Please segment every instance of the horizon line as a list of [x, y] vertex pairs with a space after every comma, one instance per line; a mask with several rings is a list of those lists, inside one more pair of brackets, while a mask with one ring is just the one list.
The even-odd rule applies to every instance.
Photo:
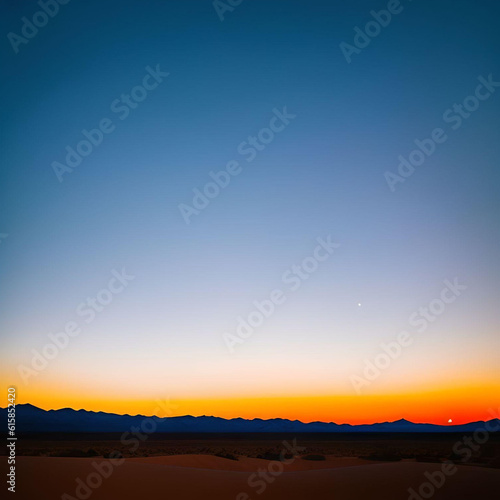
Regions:
[[[214, 415], [191, 415], [191, 414], [167, 416], [161, 417], [154, 414], [150, 415], [138, 414], [133, 415], [128, 413], [119, 413], [102, 411], [88, 410], [84, 408], [77, 409], [70, 407], [52, 408], [47, 410], [31, 403], [19, 403], [14, 407], [29, 406], [45, 412], [52, 411], [71, 410], [77, 412], [83, 411], [90, 413], [103, 413], [109, 415], [150, 418], [154, 417], [162, 419], [171, 418], [181, 418], [185, 417], [198, 418], [206, 417], [207, 418], [215, 418], [227, 421], [236, 420], [243, 420], [250, 421], [259, 420], [263, 421], [278, 420], [283, 420], [291, 422], [298, 422], [304, 425], [308, 425], [317, 423], [341, 426], [359, 427], [360, 426], [382, 424], [391, 424], [403, 421], [415, 425], [431, 425], [439, 427], [457, 427], [474, 423], [489, 422], [495, 420], [500, 420], [497, 416], [487, 420], [480, 420], [470, 421], [459, 424], [450, 423], [442, 424], [438, 424], [427, 422], [415, 422], [402, 417], [399, 419], [392, 421], [374, 422], [370, 423], [352, 424], [346, 422], [342, 423], [338, 423], [333, 421], [325, 421], [317, 420], [309, 422], [304, 422], [298, 419], [292, 419], [280, 417], [266, 418], [255, 417], [251, 418], [237, 417], [227, 418]], [[0, 407], [1, 410], [5, 410], [9, 407]]]

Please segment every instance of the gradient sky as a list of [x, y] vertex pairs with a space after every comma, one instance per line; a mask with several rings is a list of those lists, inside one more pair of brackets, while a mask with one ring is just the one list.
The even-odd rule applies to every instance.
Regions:
[[[491, 418], [487, 410], [497, 408], [500, 385], [499, 229], [500, 91], [496, 92], [455, 131], [441, 119], [444, 111], [474, 92], [480, 75], [500, 81], [499, 2], [404, 1], [404, 10], [348, 65], [338, 44], [353, 41], [355, 26], [363, 27], [387, 1], [245, 1], [220, 21], [210, 1], [69, 2], [15, 55], [6, 34], [20, 33], [24, 15], [30, 19], [39, 8], [35, 2], [8, 0], [0, 21], [2, 138], [0, 232], [9, 235], [0, 242], [1, 385], [17, 385], [19, 400], [48, 408], [71, 407], [131, 413], [153, 413], [156, 399], [170, 398], [178, 404], [177, 414], [210, 414], [228, 417], [279, 417], [359, 423], [402, 418], [439, 423]], [[237, 316], [250, 313], [253, 300], [264, 300], [275, 287], [286, 290], [287, 301], [233, 353], [228, 352], [222, 334], [235, 332]], [[396, 171], [399, 155], [409, 156], [414, 140], [429, 137], [435, 127], [445, 128], [450, 138], [393, 193], [388, 188], [383, 172]], [[82, 140], [81, 130], [94, 128], [107, 116], [117, 128], [60, 184], [50, 163], [64, 160], [66, 146]], [[191, 202], [194, 188], [201, 188], [231, 160], [239, 160], [244, 171], [187, 226], [177, 205]], [[356, 395], [350, 379], [404, 329], [414, 333], [414, 343], [373, 382]], [[60, 332], [68, 321], [77, 321], [83, 330], [43, 371], [25, 383], [18, 374], [18, 365], [31, 365], [32, 349], [42, 350], [49, 333]], [[330, 236], [341, 245], [296, 292], [289, 292], [281, 280], [283, 272], [312, 254], [318, 237]], [[78, 305], [107, 285], [113, 269], [124, 269], [136, 277], [90, 325], [75, 313]], [[456, 278], [468, 287], [425, 332], [417, 333], [408, 324], [409, 315], [438, 298], [445, 279]], [[147, 65], [171, 73], [123, 122], [110, 109], [110, 103], [142, 81]], [[238, 145], [268, 125], [274, 109], [285, 107], [297, 117], [249, 164], [237, 151]]]

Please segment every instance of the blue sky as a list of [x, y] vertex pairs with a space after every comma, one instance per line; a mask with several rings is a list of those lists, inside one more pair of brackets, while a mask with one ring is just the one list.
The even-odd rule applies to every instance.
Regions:
[[[0, 231], [9, 235], [0, 245], [0, 326], [10, 368], [30, 360], [30, 349], [42, 347], [47, 335], [74, 318], [76, 305], [105, 286], [113, 269], [125, 269], [137, 278], [55, 361], [52, 369], [81, 381], [91, 365], [97, 378], [114, 369], [126, 372], [131, 361], [152, 377], [170, 382], [202, 368], [208, 381], [213, 373], [243, 373], [258, 364], [265, 374], [288, 358], [311, 368], [310, 385], [321, 379], [321, 392], [349, 391], [347, 376], [360, 368], [362, 359], [377, 352], [380, 342], [406, 327], [409, 314], [438, 295], [444, 279], [458, 278], [469, 286], [461, 305], [446, 313], [408, 359], [436, 379], [454, 374], [458, 366], [495, 367], [492, 346], [498, 347], [499, 212], [500, 92], [494, 93], [454, 132], [441, 119], [444, 111], [473, 93], [480, 75], [500, 80], [497, 1], [402, 2], [404, 9], [348, 65], [338, 45], [353, 42], [355, 26], [363, 27], [371, 19], [370, 11], [384, 9], [388, 3], [372, 1], [334, 2], [316, 1], [244, 1], [220, 22], [210, 1], [159, 2], [70, 2], [15, 54], [6, 35], [21, 30], [23, 15], [31, 19], [39, 8], [35, 2], [7, 2], [0, 24], [4, 39], [1, 50], [2, 141]], [[331, 235], [341, 247], [236, 354], [229, 355], [221, 337], [236, 326], [236, 318], [280, 285], [283, 272], [312, 253], [317, 238]], [[406, 155], [436, 127], [446, 128], [450, 138], [394, 193], [389, 190], [383, 172], [396, 171], [398, 155]], [[193, 190], [210, 182], [209, 173], [237, 159], [244, 171], [187, 226], [177, 206], [192, 201]], [[50, 164], [64, 160], [66, 145], [77, 146], [82, 130], [94, 128], [107, 116], [117, 128], [60, 184]], [[274, 108], [286, 108], [297, 117], [249, 164], [237, 153], [237, 146], [269, 124]], [[123, 122], [110, 109], [110, 103], [142, 82], [147, 66], [157, 66], [170, 74]], [[179, 394], [207, 391], [199, 374]], [[270, 384], [277, 391], [290, 389], [292, 379]], [[240, 389], [230, 382], [216, 390], [231, 395]]]

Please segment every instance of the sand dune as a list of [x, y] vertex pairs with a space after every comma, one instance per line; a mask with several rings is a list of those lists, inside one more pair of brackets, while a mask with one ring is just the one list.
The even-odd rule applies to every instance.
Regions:
[[[142, 458], [133, 458], [127, 459], [127, 462], [132, 462], [164, 465], [202, 469], [233, 471], [246, 471], [250, 473], [256, 471], [260, 468], [267, 468], [270, 461], [256, 458], [241, 457], [236, 461], [223, 458], [211, 455], [193, 454], [186, 455], [165, 456]], [[329, 456], [325, 461], [316, 461], [297, 459], [286, 466], [286, 472], [324, 469], [331, 469], [335, 468], [371, 464], [374, 462], [353, 457], [339, 457]]]
[[[129, 459], [114, 469], [108, 479], [98, 476], [92, 463], [109, 464], [109, 460], [78, 458], [19, 457], [17, 465], [17, 498], [23, 499], [57, 500], [65, 493], [76, 499], [77, 478], [95, 485], [101, 481], [100, 486], [90, 490], [81, 490], [81, 498], [109, 500], [123, 500], [145, 498], [181, 500], [205, 499], [232, 500], [268, 499], [277, 500], [309, 500], [322, 499], [345, 500], [400, 500], [409, 498], [408, 487], [417, 488], [425, 480], [424, 473], [440, 470], [440, 464], [408, 462], [359, 464], [356, 459], [331, 458], [326, 462], [309, 462], [298, 459], [277, 476], [267, 475], [274, 481], [269, 484], [253, 475], [253, 481], [247, 482], [258, 469], [269, 471], [270, 461], [242, 458], [241, 462], [203, 455]], [[436, 500], [489, 500], [497, 497], [500, 480], [500, 470], [460, 465], [457, 473], [447, 479], [443, 487], [437, 490], [432, 498]]]

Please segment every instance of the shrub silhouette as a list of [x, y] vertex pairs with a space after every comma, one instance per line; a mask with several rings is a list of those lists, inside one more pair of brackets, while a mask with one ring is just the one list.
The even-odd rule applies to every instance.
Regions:
[[300, 457], [304, 460], [318, 461], [322, 461], [326, 460], [326, 457], [324, 455], [316, 454], [309, 454], [311, 455], [307, 455]]

